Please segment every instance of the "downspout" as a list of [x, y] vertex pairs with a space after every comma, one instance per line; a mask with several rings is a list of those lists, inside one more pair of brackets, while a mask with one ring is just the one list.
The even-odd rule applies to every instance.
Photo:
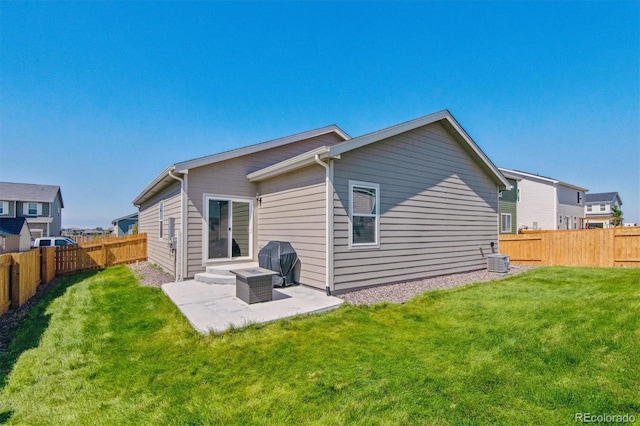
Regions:
[[[180, 234], [174, 267], [175, 269], [175, 281], [177, 282], [182, 280], [184, 275], [184, 261], [183, 259], [185, 234], [184, 231], [185, 223], [184, 219], [185, 215], [184, 213], [185, 201], [185, 184], [184, 179], [177, 176], [173, 174], [173, 170], [170, 169], [168, 172], [169, 176], [174, 179], [179, 181], [181, 186], [180, 196], [181, 198], [181, 207]], [[178, 259], [180, 259], [180, 266], [179, 270], [180, 272], [178, 275]]]
[[319, 154], [315, 154], [315, 162], [325, 168], [325, 188], [326, 192], [325, 196], [326, 200], [325, 223], [325, 229], [326, 233], [325, 238], [326, 242], [325, 253], [325, 283], [327, 296], [331, 296], [331, 281], [332, 271], [331, 267], [333, 258], [333, 234], [332, 230], [333, 226], [332, 216], [333, 204], [332, 177], [332, 168], [327, 164], [320, 160]]

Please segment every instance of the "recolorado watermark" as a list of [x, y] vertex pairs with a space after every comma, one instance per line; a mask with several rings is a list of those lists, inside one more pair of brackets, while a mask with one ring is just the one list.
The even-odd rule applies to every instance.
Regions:
[[588, 423], [635, 423], [636, 419], [634, 415], [628, 413], [624, 414], [604, 414], [582, 413], [575, 413], [574, 418], [575, 422]]

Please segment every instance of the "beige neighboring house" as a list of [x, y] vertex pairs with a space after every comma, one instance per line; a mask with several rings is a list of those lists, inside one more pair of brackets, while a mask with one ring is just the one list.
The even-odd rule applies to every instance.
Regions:
[[588, 189], [551, 178], [525, 172], [503, 168], [499, 169], [506, 178], [518, 181], [516, 203], [518, 229], [538, 229], [545, 230], [568, 229], [580, 229], [584, 227], [585, 195]]
[[208, 267], [256, 261], [258, 250], [272, 240], [290, 242], [301, 260], [301, 284], [336, 292], [360, 287], [482, 269], [486, 267], [485, 255], [498, 240], [498, 192], [511, 187], [506, 179], [448, 111], [433, 114], [354, 138], [334, 125], [169, 166], [132, 201], [139, 209], [139, 232], [148, 235], [148, 259], [182, 280], [197, 277]]
[[0, 218], [0, 254], [22, 252], [29, 251], [31, 248], [31, 234], [25, 218], [21, 217], [17, 218]]
[[606, 193], [599, 193], [587, 194], [586, 199], [585, 211], [586, 223], [586, 228], [605, 228], [614, 227], [611, 223], [612, 217], [612, 207], [622, 208], [622, 200], [617, 192], [608, 192]]
[[61, 217], [64, 204], [59, 186], [21, 183], [0, 182], [0, 218], [14, 218], [25, 217], [33, 238], [56, 236], [61, 235]]

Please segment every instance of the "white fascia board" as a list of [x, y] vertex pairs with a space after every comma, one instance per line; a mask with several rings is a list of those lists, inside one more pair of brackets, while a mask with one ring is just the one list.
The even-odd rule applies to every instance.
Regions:
[[506, 190], [511, 190], [512, 186], [501, 173], [497, 166], [495, 166], [491, 160], [484, 153], [471, 137], [467, 133], [452, 115], [447, 110], [445, 119], [451, 124], [456, 131], [464, 140], [467, 144], [478, 157], [499, 180]]
[[327, 146], [323, 146], [304, 153], [267, 167], [245, 175], [250, 182], [256, 182], [282, 174], [315, 163], [315, 156], [318, 155], [322, 158], [326, 157], [326, 154], [331, 150]]
[[559, 181], [558, 180], [558, 185], [560, 185], [573, 189], [580, 191], [585, 192], [585, 193], [589, 191], [587, 188], [580, 187], [575, 185]]
[[53, 217], [41, 216], [37, 217], [29, 217], [25, 218], [27, 223], [52, 223], [53, 221]]
[[555, 185], [560, 185], [585, 192], [589, 191], [588, 189], [564, 182], [551, 178], [537, 175], [530, 173], [514, 170], [502, 168], [499, 168], [500, 172], [501, 172], [507, 177], [514, 178], [520, 178], [520, 180], [528, 178], [545, 182]]
[[169, 171], [175, 169], [175, 165], [170, 165], [161, 172], [132, 202], [133, 205], [137, 206], [141, 205], [144, 201], [154, 195], [157, 191], [153, 191], [156, 187], [168, 177], [170, 178]]
[[350, 140], [331, 147], [329, 156], [338, 156], [344, 153], [399, 134], [430, 124], [443, 120], [447, 121], [464, 141], [471, 150], [485, 165], [489, 169], [501, 186], [508, 190], [511, 189], [511, 185], [479, 147], [455, 119], [448, 110], [445, 110], [409, 121], [356, 138]]
[[537, 180], [549, 183], [554, 185], [560, 183], [559, 181], [554, 179], [541, 176], [530, 173], [524, 172], [508, 169], [503, 168], [499, 168], [500, 172], [501, 172], [507, 177], [515, 178], [519, 178], [520, 180], [528, 178]]
[[348, 141], [335, 145], [331, 147], [331, 155], [338, 155], [367, 145], [414, 129], [443, 119], [451, 113], [445, 110], [406, 122], [377, 131], [358, 137], [352, 139]]
[[207, 165], [254, 153], [281, 146], [330, 133], [335, 133], [345, 140], [349, 140], [350, 136], [343, 131], [336, 125], [329, 125], [321, 128], [300, 133], [269, 141], [256, 144], [200, 158], [178, 163], [175, 166], [176, 171], [180, 173], [185, 173], [190, 169]]

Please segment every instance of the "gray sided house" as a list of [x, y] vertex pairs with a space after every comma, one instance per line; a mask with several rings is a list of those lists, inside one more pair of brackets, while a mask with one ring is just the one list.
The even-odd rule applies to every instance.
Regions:
[[61, 193], [60, 187], [52, 185], [0, 182], [0, 218], [16, 218], [25, 217], [33, 238], [53, 236], [59, 236], [61, 232], [61, 216], [64, 205]]
[[119, 237], [133, 234], [135, 224], [138, 223], [138, 213], [134, 213], [129, 215], [112, 220], [113, 232], [113, 236]]
[[518, 179], [507, 178], [507, 180], [511, 186], [511, 190], [504, 190], [500, 192], [499, 199], [500, 227], [500, 234], [514, 234], [518, 232], [517, 225], [517, 205], [519, 194], [518, 183]]
[[507, 181], [448, 111], [443, 111], [352, 139], [336, 125], [169, 166], [133, 201], [139, 208], [139, 232], [148, 233], [148, 258], [181, 279], [192, 278], [209, 266], [256, 261], [259, 249], [273, 240], [290, 242], [301, 258], [301, 284], [334, 291], [345, 291], [353, 288], [481, 269], [487, 265], [483, 256], [498, 239], [498, 191], [510, 188]]

